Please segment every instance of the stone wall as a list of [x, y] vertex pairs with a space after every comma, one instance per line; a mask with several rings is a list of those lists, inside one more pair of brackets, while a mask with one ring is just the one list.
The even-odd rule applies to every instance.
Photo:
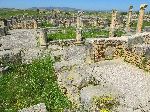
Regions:
[[128, 37], [128, 46], [131, 47], [137, 44], [141, 44], [145, 43], [146, 44], [150, 44], [150, 33], [141, 33], [139, 34], [138, 34]]
[[140, 33], [142, 34], [137, 34], [133, 36], [127, 37], [113, 38], [115, 39], [110, 38], [108, 39], [104, 39], [94, 40], [94, 41], [90, 43], [92, 43], [92, 47], [90, 50], [90, 56], [92, 61], [97, 62], [104, 60], [111, 60], [116, 58], [120, 58], [124, 59], [124, 61], [128, 62], [141, 68], [145, 70], [146, 70], [150, 71], [150, 33]]
[[134, 47], [126, 49], [125, 53], [124, 54], [124, 61], [128, 62], [139, 67], [140, 68], [145, 70], [150, 71], [150, 45], [142, 44], [144, 45], [135, 45]]
[[5, 36], [8, 32], [8, 27], [0, 27], [0, 37], [3, 36]]
[[62, 40], [50, 41], [48, 44], [49, 48], [50, 47], [53, 45], [66, 46], [74, 45], [76, 40], [74, 39], [65, 39], [67, 40]]
[[125, 40], [117, 39], [119, 40], [111, 39], [101, 39], [99, 40], [94, 40], [94, 42], [92, 44], [92, 49], [90, 51], [91, 59], [95, 62], [101, 61], [104, 60], [110, 60], [116, 58], [122, 57], [124, 53], [125, 49], [127, 45], [127, 41]]
[[12, 24], [12, 29], [37, 29], [38, 27], [38, 25], [36, 21], [34, 20], [26, 20], [28, 21], [23, 21], [17, 22], [16, 20], [16, 22]]
[[13, 64], [22, 63], [22, 57], [21, 50], [19, 49], [15, 49], [11, 50], [0, 50], [0, 64], [4, 65], [2, 66], [7, 66], [9, 64]]
[[0, 36], [4, 36], [5, 35], [4, 28], [1, 27], [0, 30]]

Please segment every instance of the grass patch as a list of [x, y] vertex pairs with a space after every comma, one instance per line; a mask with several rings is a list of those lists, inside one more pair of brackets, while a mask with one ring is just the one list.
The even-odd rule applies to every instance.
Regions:
[[41, 28], [52, 27], [54, 27], [54, 25], [45, 21], [46, 22], [44, 22], [41, 24]]
[[73, 28], [67, 28], [63, 30], [67, 31], [65, 33], [61, 32], [54, 33], [52, 34], [48, 34], [48, 41], [55, 40], [69, 39], [75, 39], [76, 35], [75, 29]]
[[[76, 32], [75, 28], [63, 28], [65, 31], [65, 33], [61, 32], [54, 33], [52, 34], [48, 34], [48, 41], [57, 40], [61, 39], [59, 40], [68, 39], [75, 39], [76, 37]], [[92, 30], [92, 29], [89, 31], [84, 32], [86, 31], [82, 31], [82, 37], [85, 38], [96, 38], [100, 36], [107, 37], [109, 36], [109, 31], [104, 30], [100, 30], [96, 31], [98, 30]]]
[[16, 16], [26, 14], [29, 16], [33, 15], [36, 16], [37, 15], [37, 11], [31, 10], [21, 10], [17, 9], [19, 10], [15, 9], [0, 9], [0, 17], [4, 19], [5, 17], [7, 19], [11, 17], [12, 16]]
[[[150, 22], [144, 20], [143, 23], [142, 28], [143, 30], [146, 26], [150, 26]], [[137, 21], [133, 21], [131, 24], [131, 27], [136, 30], [137, 26]]]
[[85, 38], [95, 38], [100, 36], [109, 37], [109, 31], [105, 30], [101, 30], [97, 29], [99, 30], [92, 29], [89, 31], [83, 32], [82, 36]]
[[15, 65], [11, 67], [11, 72], [4, 74], [3, 75], [0, 79], [0, 112], [15, 112], [23, 108], [29, 107], [33, 105], [35, 105], [39, 103], [45, 103], [47, 108], [48, 112], [60, 112], [64, 110], [64, 108], [70, 108], [71, 104], [69, 100], [67, 98], [61, 91], [57, 83], [57, 77], [55, 76], [53, 66], [52, 68], [53, 63], [50, 57], [45, 57], [45, 58], [33, 61], [32, 64]]
[[121, 30], [117, 29], [114, 33], [115, 37], [120, 37], [126, 33]]
[[[71, 39], [75, 39], [76, 37], [76, 32], [75, 28], [70, 28], [71, 27], [67, 28], [61, 28], [66, 31], [64, 32], [66, 33], [60, 32], [49, 34], [48, 35], [48, 41], [56, 40]], [[84, 29], [82, 30], [82, 34], [81, 34], [83, 39], [88, 38], [108, 38], [109, 36], [109, 32], [108, 30], [100, 29], [92, 29], [88, 30]], [[120, 37], [124, 34], [125, 34], [124, 32], [120, 30], [116, 30], [115, 32], [115, 36]]]

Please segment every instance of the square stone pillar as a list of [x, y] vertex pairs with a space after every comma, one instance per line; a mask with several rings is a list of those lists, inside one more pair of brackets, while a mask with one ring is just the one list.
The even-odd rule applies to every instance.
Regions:
[[45, 30], [46, 29], [44, 29], [37, 30], [37, 33], [38, 43], [41, 48], [46, 48], [47, 46], [47, 34]]
[[93, 27], [94, 25], [96, 28], [97, 25], [97, 19], [98, 18], [94, 19], [93, 23]]
[[83, 26], [81, 15], [82, 17], [82, 14], [84, 13], [79, 11], [77, 17], [77, 26], [76, 27], [78, 28]]
[[145, 9], [148, 5], [146, 4], [141, 4], [139, 13], [139, 17], [137, 25], [137, 33], [141, 33], [143, 24], [143, 21]]
[[79, 28], [80, 26], [80, 21], [81, 19], [78, 15], [77, 17], [77, 26], [75, 27]]
[[82, 12], [78, 12], [77, 19], [76, 32], [76, 42], [74, 42], [78, 44], [82, 43], [82, 27], [81, 29], [82, 25], [81, 18]]
[[76, 31], [76, 43], [81, 43], [82, 39], [82, 28], [77, 28]]
[[115, 10], [112, 11], [112, 16], [110, 28], [109, 37], [114, 37], [114, 33], [116, 24], [117, 16], [117, 11]]
[[4, 27], [5, 25], [4, 26], [4, 21], [0, 21], [0, 27]]
[[133, 6], [130, 6], [129, 8], [127, 21], [126, 24], [126, 30], [125, 28], [126, 32], [130, 32], [131, 26], [132, 13]]
[[37, 29], [38, 27], [36, 20], [33, 19], [32, 21], [33, 23], [33, 29]]

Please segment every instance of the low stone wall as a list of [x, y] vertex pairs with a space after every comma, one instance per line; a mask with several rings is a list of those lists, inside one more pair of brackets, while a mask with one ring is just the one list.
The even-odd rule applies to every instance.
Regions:
[[21, 50], [17, 49], [13, 49], [15, 50], [1, 50], [0, 53], [0, 64], [3, 64], [4, 66], [10, 64], [22, 63], [22, 57]]
[[48, 46], [55, 45], [63, 46], [67, 46], [74, 45], [76, 40], [74, 39], [65, 39], [67, 40], [62, 40], [50, 41], [48, 44]]
[[90, 51], [91, 52], [90, 56], [91, 54], [91, 59], [95, 62], [101, 61], [104, 60], [110, 60], [116, 58], [122, 57], [123, 53], [124, 54], [126, 46], [127, 46], [127, 41], [125, 40], [117, 40], [111, 39], [113, 40], [109, 39], [111, 40], [107, 39], [103, 39], [99, 40], [95, 40], [92, 44], [93, 47], [92, 48]]
[[0, 30], [0, 37], [2, 36], [6, 36], [4, 35], [8, 34], [8, 27], [1, 27]]
[[111, 60], [115, 58], [123, 58], [125, 61], [137, 66], [142, 69], [149, 71], [150, 71], [150, 33], [140, 33], [142, 34], [137, 34], [133, 36], [127, 37], [114, 38], [113, 39], [111, 38], [95, 40], [92, 43], [92, 48], [90, 51], [90, 56], [92, 61], [97, 62], [104, 60]]
[[138, 34], [131, 36], [128, 37], [128, 45], [130, 48], [135, 45], [137, 44], [141, 44], [145, 43], [146, 44], [150, 44], [150, 33], [141, 33], [139, 34]]
[[[114, 37], [110, 38], [98, 38], [86, 39], [85, 44], [86, 45], [90, 46], [87, 54], [92, 62], [98, 62], [104, 60], [110, 60], [114, 59], [121, 58], [128, 62], [141, 68], [145, 70], [150, 70], [150, 33], [141, 33], [131, 36]], [[50, 41], [48, 44], [49, 48], [54, 45], [63, 46], [67, 46], [74, 45], [75, 43], [75, 39], [70, 39], [72, 40], [62, 40]], [[89, 44], [86, 44], [87, 43]]]
[[5, 36], [5, 33], [4, 28], [0, 28], [0, 37], [3, 36]]
[[149, 71], [150, 71], [150, 45], [145, 45], [146, 44], [142, 45], [135, 45], [134, 47], [126, 49], [125, 53], [124, 54], [124, 59], [125, 61], [137, 66], [142, 69]]

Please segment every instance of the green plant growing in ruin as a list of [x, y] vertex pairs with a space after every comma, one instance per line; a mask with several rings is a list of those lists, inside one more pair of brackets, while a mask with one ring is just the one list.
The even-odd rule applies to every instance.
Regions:
[[86, 32], [84, 31], [82, 34], [83, 38], [95, 38], [100, 36], [107, 37], [109, 36], [109, 31], [105, 30], [98, 30], [90, 29], [90, 31]]
[[45, 21], [43, 23], [42, 21], [41, 28], [51, 27], [54, 27], [54, 25]]
[[2, 75], [0, 79], [0, 111], [3, 112], [15, 112], [23, 108], [24, 108], [40, 103], [45, 103], [48, 111], [51, 112], [60, 112], [64, 110], [65, 108], [69, 108], [71, 107], [71, 103], [67, 98], [61, 91], [57, 83], [57, 78], [55, 74], [52, 66], [53, 62], [49, 56], [44, 58], [40, 59], [34, 61], [30, 64], [14, 65], [10, 67], [12, 69], [7, 73]]
[[75, 38], [76, 34], [75, 33], [75, 29], [71, 28], [67, 28], [63, 30], [67, 31], [65, 33], [61, 32], [54, 33], [52, 34], [48, 34], [48, 41], [53, 40], [57, 40], [62, 39], [60, 40], [65, 39], [71, 39]]
[[61, 55], [57, 56], [54, 56], [55, 62], [60, 62], [61, 60]]
[[99, 112], [111, 112], [111, 110], [115, 107], [119, 105], [119, 101], [118, 103], [117, 99], [110, 95], [105, 96], [95, 97], [94, 96], [93, 101], [94, 105], [101, 111]]
[[117, 29], [114, 33], [114, 34], [116, 37], [120, 37], [124, 34], [126, 33], [121, 30]]

